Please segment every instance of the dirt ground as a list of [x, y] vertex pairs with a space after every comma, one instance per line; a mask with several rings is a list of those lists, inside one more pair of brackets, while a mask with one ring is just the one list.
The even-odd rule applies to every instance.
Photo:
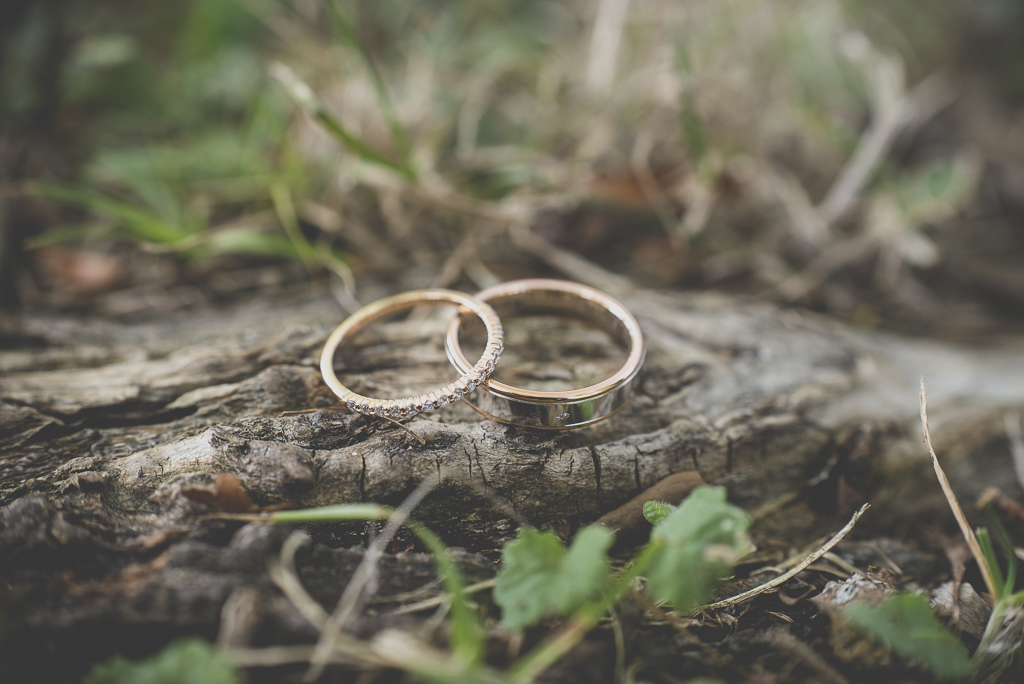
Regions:
[[[554, 531], [565, 541], [594, 520], [625, 520], [612, 559], [624, 567], [650, 534], [636, 499], [683, 472], [691, 479], [667, 492], [679, 502], [697, 481], [718, 485], [752, 518], [752, 552], [715, 594], [725, 600], [781, 574], [835, 535], [865, 503], [871, 506], [837, 545], [783, 584], [748, 600], [684, 616], [627, 597], [538, 682], [937, 682], [932, 672], [879, 646], [844, 623], [839, 592], [873, 599], [898, 591], [921, 591], [971, 652], [979, 645], [992, 599], [943, 496], [922, 440], [917, 389], [924, 377], [936, 450], [972, 525], [991, 525], [978, 501], [1005, 526], [1015, 555], [1024, 543], [1024, 136], [1019, 46], [1024, 24], [1012, 3], [991, 2], [975, 13], [945, 2], [929, 22], [956, 38], [937, 51], [932, 38], [901, 54], [871, 31], [874, 9], [810, 23], [824, 43], [833, 29], [861, 82], [825, 135], [806, 111], [793, 115], [790, 70], [770, 79], [720, 47], [695, 44], [693, 73], [661, 69], [658, 3], [636, 3], [625, 23], [617, 99], [600, 100], [568, 77], [599, 20], [578, 7], [577, 48], [544, 52], [550, 75], [519, 91], [523, 63], [472, 80], [438, 57], [435, 72], [466, 105], [449, 116], [416, 114], [416, 92], [397, 94], [395, 108], [413, 143], [406, 158], [364, 66], [316, 72], [327, 15], [305, 7], [261, 16], [277, 33], [271, 57], [297, 65], [341, 120], [390, 155], [383, 164], [322, 132], [330, 128], [296, 95], [295, 76], [268, 68], [291, 95], [280, 134], [296, 148], [274, 147], [271, 185], [252, 197], [202, 178], [182, 181], [180, 216], [206, 219], [204, 229], [165, 241], [139, 237], [126, 215], [31, 183], [88, 182], [149, 216], [166, 217], [125, 177], [86, 174], [58, 137], [93, 119], [61, 98], [53, 120], [7, 112], [0, 144], [0, 258], [3, 301], [0, 359], [0, 657], [13, 682], [75, 682], [110, 656], [149, 657], [178, 637], [199, 634], [227, 652], [313, 644], [320, 633], [271, 575], [296, 528], [310, 537], [294, 554], [295, 574], [317, 605], [331, 611], [382, 525], [357, 522], [282, 527], [212, 518], [209, 514], [368, 502], [397, 506], [424, 480], [434, 485], [414, 515], [442, 538], [470, 584], [490, 581], [501, 567], [501, 549], [524, 523]], [[418, 438], [382, 419], [339, 411], [319, 372], [319, 353], [329, 332], [360, 305], [406, 290], [443, 286], [468, 292], [526, 276], [575, 280], [616, 296], [640, 321], [649, 351], [635, 398], [613, 418], [578, 431], [544, 432], [487, 421], [460, 403], [406, 422]], [[352, 385], [377, 396], [406, 396], [453, 380], [443, 347], [446, 314], [418, 312], [367, 330], [338, 364]], [[420, 540], [400, 530], [381, 559], [372, 598], [346, 629], [360, 640], [397, 628], [443, 649], [449, 638], [434, 562]], [[501, 373], [539, 383], [580, 383], [621, 363], [621, 351], [600, 332], [537, 319], [511, 325]], [[501, 671], [561, 626], [554, 617], [516, 636], [504, 628], [487, 585], [472, 597], [488, 620], [486, 662]], [[781, 45], [744, 3], [729, 40], [748, 39], [751, 62]], [[408, 682], [400, 669], [349, 664], [329, 666], [320, 682]], [[358, 28], [390, 78], [397, 74], [386, 22], [365, 10]], [[243, 668], [249, 682], [298, 682], [307, 665], [282, 660]], [[221, 249], [240, 223], [261, 229], [259, 249]], [[87, 222], [121, 230], [86, 239], [44, 239]], [[695, 2], [687, 19], [702, 27], [718, 14]], [[1022, 681], [1019, 657], [995, 682]], [[726, 89], [732, 68], [745, 99]], [[0, 46], [20, 45], [12, 28]]]

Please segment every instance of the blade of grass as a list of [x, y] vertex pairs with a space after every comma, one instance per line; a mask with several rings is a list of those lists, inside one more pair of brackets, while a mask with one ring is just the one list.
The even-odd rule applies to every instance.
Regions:
[[298, 218], [295, 211], [291, 193], [287, 185], [282, 181], [278, 180], [271, 184], [270, 193], [273, 204], [278, 217], [286, 233], [296, 252], [311, 276], [317, 275], [322, 269], [315, 249], [302, 233]]
[[991, 504], [987, 504], [983, 509], [983, 513], [988, 523], [988, 528], [998, 541], [1007, 560], [1007, 565], [1003, 596], [1010, 596], [1014, 592], [1017, 570], [1017, 562], [1013, 543]]
[[108, 225], [86, 224], [82, 225], [71, 225], [48, 229], [38, 236], [27, 239], [24, 244], [26, 249], [33, 249], [72, 242], [84, 242], [109, 237], [116, 234], [116, 230]]
[[248, 518], [254, 520], [266, 520], [274, 524], [304, 524], [362, 520], [376, 520], [385, 519], [392, 513], [390, 508], [375, 504], [341, 504], [309, 509], [278, 511], [267, 516], [256, 514]]
[[336, 0], [326, 0], [326, 5], [336, 30], [342, 38], [355, 48], [362, 58], [366, 68], [371, 77], [375, 90], [379, 107], [387, 125], [392, 139], [406, 167], [411, 170], [411, 145], [406, 130], [399, 120], [395, 109], [385, 84], [370, 54], [337, 4]]
[[[227, 228], [208, 231], [201, 240], [195, 240], [196, 256], [200, 257], [222, 254], [239, 254], [269, 256], [292, 260], [301, 258], [292, 241], [276, 232], [272, 233], [259, 227], [251, 226], [235, 226]], [[183, 250], [187, 246], [182, 244]]]
[[991, 540], [988, 530], [984, 528], [977, 528], [976, 533], [978, 543], [992, 577], [993, 583], [1001, 591], [993, 596], [998, 601], [1004, 596], [1005, 586], [1005, 582], [998, 564], [998, 558]]
[[999, 595], [998, 586], [994, 580], [991, 570], [979, 544], [978, 539], [970, 527], [967, 520], [947, 478], [939, 462], [931, 442], [927, 416], [927, 402], [924, 381], [922, 376], [920, 390], [920, 415], [925, 442], [932, 460], [933, 467], [944, 494], [972, 554], [978, 564], [988, 591], [994, 597]]
[[138, 238], [144, 241], [160, 244], [172, 244], [196, 231], [176, 227], [154, 214], [138, 208], [128, 203], [111, 197], [95, 190], [43, 183], [30, 183], [26, 188], [27, 194], [79, 207], [100, 215], [119, 220]]
[[309, 86], [296, 75], [290, 68], [279, 62], [273, 62], [270, 66], [270, 72], [285, 88], [288, 93], [303, 110], [337, 140], [346, 149], [368, 161], [388, 169], [410, 182], [416, 182], [416, 175], [408, 165], [397, 162], [351, 133], [338, 119], [328, 112]]
[[[453, 649], [468, 666], [479, 663], [483, 655], [484, 635], [479, 621], [468, 604], [465, 582], [457, 566], [451, 559], [443, 542], [424, 525], [408, 518], [404, 524], [417, 536], [432, 553], [445, 590], [450, 594], [453, 627], [452, 634]], [[382, 520], [392, 515], [393, 509], [375, 504], [342, 504], [310, 509], [279, 511], [269, 514], [213, 514], [209, 518], [268, 522], [270, 524], [304, 524], [362, 520]]]
[[407, 525], [428, 548], [432, 552], [438, 572], [443, 578], [443, 586], [450, 596], [451, 604], [452, 634], [451, 638], [453, 651], [470, 666], [478, 664], [482, 658], [485, 644], [483, 631], [478, 617], [469, 606], [465, 582], [461, 572], [448, 555], [447, 548], [436, 535], [422, 524], [408, 520]]
[[398, 508], [392, 511], [385, 526], [369, 545], [361, 561], [348, 582], [335, 608], [322, 631], [308, 668], [303, 678], [304, 682], [313, 682], [320, 678], [334, 648], [335, 635], [343, 633], [357, 613], [361, 611], [365, 600], [376, 578], [379, 564], [398, 529], [407, 521], [412, 511], [432, 489], [432, 484], [422, 482], [403, 502]]

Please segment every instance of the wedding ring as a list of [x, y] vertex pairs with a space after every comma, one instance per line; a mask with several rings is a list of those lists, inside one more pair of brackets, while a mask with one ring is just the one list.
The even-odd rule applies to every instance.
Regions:
[[[616, 300], [592, 288], [571, 282], [545, 279], [527, 279], [500, 284], [477, 293], [476, 297], [492, 306], [503, 319], [534, 315], [556, 315], [583, 321], [609, 334], [628, 354], [625, 364], [609, 378], [585, 388], [559, 392], [530, 390], [514, 387], [489, 378], [464, 399], [482, 415], [500, 422], [543, 429], [567, 429], [588, 425], [608, 417], [625, 405], [632, 396], [634, 381], [646, 356], [641, 330], [635, 318]], [[474, 325], [461, 311], [449, 326], [446, 338], [446, 352], [450, 361], [462, 373], [471, 368], [458, 342], [461, 331]]]
[[[362, 414], [392, 418], [404, 418], [441, 407], [458, 400], [484, 382], [494, 369], [503, 349], [503, 332], [501, 323], [494, 309], [474, 296], [446, 289], [427, 289], [403, 293], [377, 301], [362, 308], [339, 325], [328, 338], [321, 354], [320, 367], [325, 382], [349, 409]], [[334, 356], [339, 345], [348, 337], [369, 324], [390, 315], [422, 304], [431, 305], [455, 304], [460, 306], [459, 312], [473, 312], [486, 328], [487, 342], [483, 353], [475, 365], [465, 364], [465, 368], [460, 368], [461, 377], [437, 391], [405, 399], [385, 400], [362, 396], [345, 387], [338, 379], [334, 370]]]

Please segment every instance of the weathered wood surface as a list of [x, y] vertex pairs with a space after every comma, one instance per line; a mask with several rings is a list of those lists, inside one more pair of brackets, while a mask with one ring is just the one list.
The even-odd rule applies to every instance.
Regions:
[[[1011, 488], [1012, 466], [1000, 457], [1003, 410], [1024, 406], [1024, 341], [1008, 340], [996, 348], [973, 349], [856, 331], [810, 315], [711, 295], [683, 295], [625, 289], [616, 293], [638, 317], [650, 349], [639, 394], [622, 412], [595, 427], [562, 433], [532, 431], [488, 422], [462, 404], [408, 422], [426, 445], [384, 420], [328, 411], [281, 417], [280, 412], [335, 405], [316, 368], [320, 346], [344, 314], [326, 297], [126, 325], [49, 316], [28, 319], [39, 345], [0, 353], [0, 564], [28, 623], [50, 635], [99, 621], [215, 631], [223, 603], [241, 587], [263, 596], [265, 621], [277, 625], [262, 637], [298, 638], [310, 629], [273, 589], [262, 568], [281, 542], [281, 532], [201, 520], [209, 505], [188, 490], [209, 489], [218, 473], [235, 474], [257, 505], [311, 506], [353, 501], [399, 502], [419, 481], [434, 480], [438, 487], [417, 513], [455, 545], [487, 551], [515, 530], [506, 513], [539, 524], [573, 525], [595, 519], [672, 473], [696, 469], [706, 481], [727, 486], [732, 500], [752, 511], [805, 490], [808, 481], [830, 463], [858, 454], [862, 493], [877, 503], [879, 525], [937, 503], [939, 495], [920, 467], [927, 462], [917, 436], [918, 380], [926, 376], [937, 447], [949, 456], [952, 473], [971, 471], [970, 492], [992, 481]], [[363, 387], [399, 391], [449, 378], [442, 346], [443, 319], [383, 324], [362, 339], [346, 368]], [[341, 552], [321, 548], [304, 560], [306, 573], [326, 573]], [[313, 588], [327, 602], [346, 571]], [[419, 556], [409, 567], [429, 575], [429, 561]], [[401, 592], [416, 583], [398, 574], [394, 584]], [[995, 457], [978, 461], [987, 448]]]

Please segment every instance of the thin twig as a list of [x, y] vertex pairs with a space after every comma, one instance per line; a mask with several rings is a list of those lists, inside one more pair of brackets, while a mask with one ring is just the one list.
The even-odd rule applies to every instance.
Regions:
[[221, 610], [220, 617], [220, 624], [216, 643], [219, 648], [229, 648], [233, 646], [243, 646], [247, 643], [258, 620], [259, 610], [259, 597], [257, 592], [250, 587], [241, 587], [231, 593]]
[[872, 75], [874, 107], [872, 122], [862, 135], [855, 152], [841, 171], [818, 208], [820, 214], [828, 224], [834, 222], [848, 210], [888, 152], [899, 133], [911, 125], [922, 123], [951, 102], [954, 94], [943, 75], [933, 73], [908, 92], [904, 90], [904, 64], [898, 57], [879, 55]]
[[400, 428], [404, 430], [411, 435], [422, 445], [426, 445], [426, 440], [422, 437], [403, 424], [398, 422], [395, 420], [386, 416], [378, 416], [384, 419]]
[[439, 288], [450, 287], [459, 277], [467, 261], [476, 255], [480, 234], [479, 230], [471, 229], [453, 251], [432, 283], [430, 287]]
[[971, 528], [946, 476], [939, 462], [931, 442], [927, 416], [927, 405], [924, 381], [922, 376], [920, 387], [920, 416], [925, 443], [932, 459], [932, 463], [941, 487], [968, 546], [982, 573], [987, 589], [993, 597], [998, 595], [995, 582], [975, 534]]
[[668, 235], [675, 234], [678, 222], [674, 208], [662, 189], [650, 166], [650, 155], [654, 147], [654, 137], [649, 129], [643, 129], [637, 135], [630, 157], [630, 166], [641, 190], [649, 206], [654, 212]]
[[848, 576], [857, 574], [864, 575], [865, 573], [833, 552], [829, 552], [822, 555], [823, 558], [831, 562], [846, 572]]
[[865, 545], [877, 553], [888, 567], [895, 575], [900, 576], [904, 574], [904, 572], [878, 545], [873, 542], [867, 542]]
[[284, 411], [278, 414], [279, 417], [288, 417], [300, 415], [317, 413], [323, 411], [345, 413], [351, 414], [354, 413], [345, 406], [337, 406], [333, 407], [324, 407], [298, 410]]
[[[281, 412], [278, 417], [287, 417], [300, 415], [317, 413], [323, 411], [327, 411], [347, 413], [354, 413], [345, 406], [338, 406], [336, 407], [325, 407]], [[387, 421], [404, 430], [416, 439], [422, 445], [426, 445], [426, 440], [405, 425], [391, 418], [384, 416], [376, 416]]]
[[782, 650], [805, 665], [831, 684], [850, 684], [847, 679], [830, 665], [808, 645], [793, 635], [785, 627], [769, 630], [767, 636], [769, 643]]
[[605, 94], [609, 89], [614, 79], [619, 48], [628, 8], [629, 0], [602, 0], [599, 4], [590, 44], [588, 63], [585, 80], [587, 90], [591, 95]]
[[688, 629], [689, 625], [684, 621], [685, 619], [677, 613], [665, 610], [647, 594], [633, 590], [631, 594], [632, 599], [638, 602], [644, 610], [654, 616], [654, 618], [665, 622], [681, 635], [695, 642], [700, 649], [713, 660], [721, 665], [732, 668], [746, 677], [748, 674], [726, 659], [712, 647], [697, 637]]
[[[330, 246], [326, 244], [326, 240], [319, 240], [316, 246], [318, 258], [334, 276], [338, 278], [341, 288], [331, 285], [330, 290], [335, 299], [344, 311], [351, 315], [363, 307], [356, 296], [356, 284], [354, 274], [350, 266], [342, 260], [336, 257], [331, 253]], [[326, 232], [323, 237], [328, 238]]]
[[615, 647], [615, 659], [614, 678], [613, 680], [615, 684], [624, 684], [625, 680], [625, 670], [626, 648], [624, 632], [620, 619], [614, 608], [609, 611], [610, 615]]
[[[403, 606], [385, 615], [399, 615], [417, 612], [440, 606], [447, 602], [449, 598], [448, 594], [444, 594]], [[464, 593], [468, 595], [483, 590], [493, 588], [496, 583], [496, 577], [470, 585], [464, 589]]]
[[444, 577], [439, 575], [417, 588], [409, 591], [387, 596], [376, 596], [369, 602], [374, 604], [395, 603], [404, 603], [428, 594], [433, 590], [440, 586]]
[[[224, 655], [237, 667], [243, 668], [258, 667], [274, 667], [289, 664], [308, 662], [315, 648], [313, 645], [296, 645], [292, 646], [276, 646], [260, 648], [228, 648], [223, 651]], [[353, 659], [346, 655], [336, 652], [331, 654], [331, 663], [346, 664], [352, 663]]]
[[324, 627], [303, 681], [308, 682], [316, 681], [320, 677], [332, 651], [337, 637], [352, 618], [363, 602], [367, 588], [375, 578], [378, 564], [398, 529], [405, 523], [412, 511], [434, 486], [425, 481], [391, 514], [384, 528], [371, 544], [342, 594], [335, 609]]
[[1024, 488], [1024, 436], [1021, 429], [1021, 415], [1018, 413], [1006, 412], [1004, 415], [1004, 423], [1006, 435], [1008, 440], [1012, 455], [1015, 473], [1019, 484]]
[[277, 561], [269, 564], [268, 573], [272, 580], [302, 615], [315, 627], [319, 630], [323, 630], [329, 618], [323, 607], [306, 592], [297, 575], [295, 568], [294, 559], [296, 551], [311, 540], [305, 533], [296, 531], [287, 538], [281, 548]]
[[847, 524], [823, 546], [808, 556], [789, 571], [774, 579], [736, 596], [705, 606], [705, 609], [717, 609], [736, 604], [763, 593], [784, 583], [829, 551], [851, 531], [864, 512], [869, 508], [871, 504], [864, 504], [853, 516]]
[[516, 245], [556, 269], [578, 281], [598, 288], [618, 298], [637, 289], [636, 285], [626, 277], [611, 272], [587, 260], [575, 252], [561, 248], [529, 230], [527, 226], [516, 226], [510, 233]]

